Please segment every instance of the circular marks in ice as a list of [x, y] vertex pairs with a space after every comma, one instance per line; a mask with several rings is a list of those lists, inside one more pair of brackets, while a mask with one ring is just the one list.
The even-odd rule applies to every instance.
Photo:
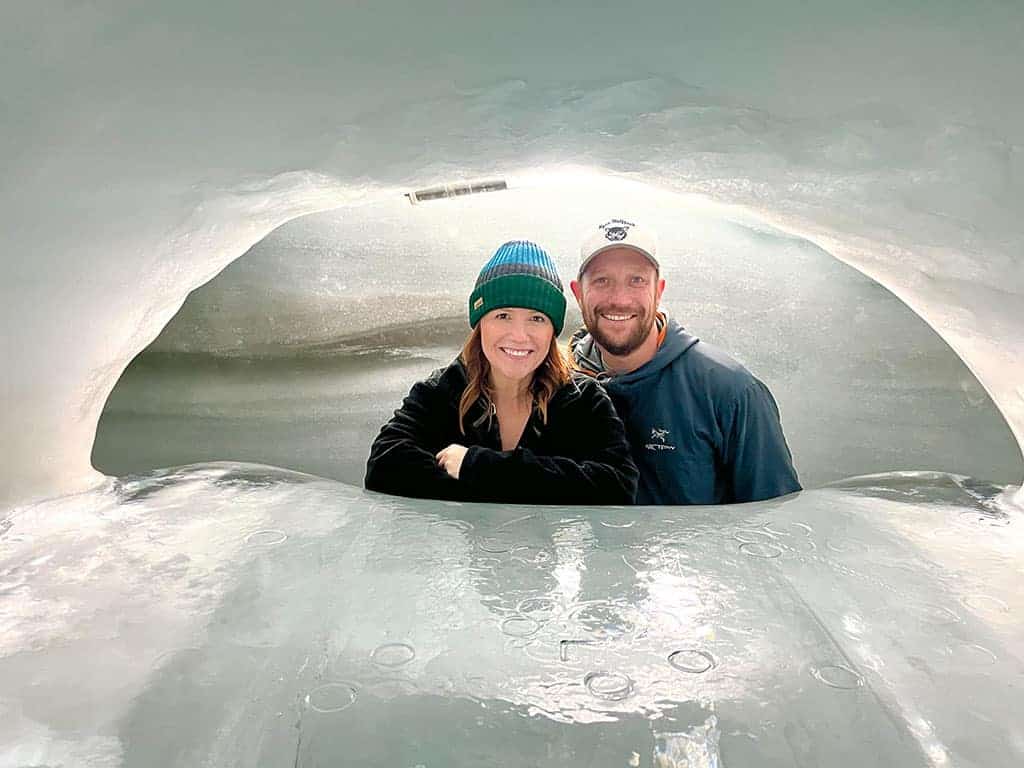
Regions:
[[633, 693], [634, 681], [626, 675], [617, 672], [595, 671], [587, 674], [584, 678], [584, 685], [591, 694], [598, 698], [611, 701], [619, 701], [628, 697]]
[[627, 529], [632, 527], [636, 524], [636, 520], [632, 520], [623, 522], [615, 522], [603, 520], [600, 521], [600, 525], [607, 528], [620, 529]]
[[458, 519], [440, 519], [431, 521], [428, 525], [428, 528], [444, 528], [463, 533], [467, 533], [473, 530], [473, 524], [467, 521]]
[[266, 529], [252, 532], [246, 536], [245, 543], [254, 546], [270, 547], [279, 545], [287, 540], [287, 535], [284, 531], [273, 529]]
[[511, 616], [503, 621], [501, 625], [501, 629], [504, 634], [513, 637], [529, 637], [538, 631], [541, 625], [538, 621], [528, 616]]
[[371, 654], [371, 661], [378, 666], [394, 669], [406, 665], [416, 657], [415, 649], [409, 644], [397, 642], [379, 645]]
[[832, 688], [843, 690], [853, 690], [864, 686], [864, 679], [858, 672], [844, 665], [824, 665], [811, 667], [811, 675], [820, 682]]
[[958, 519], [962, 523], [973, 526], [996, 527], [1005, 527], [1011, 525], [1011, 519], [1009, 515], [999, 512], [973, 511], [961, 512]]
[[357, 700], [357, 689], [353, 684], [345, 682], [323, 684], [309, 693], [305, 698], [305, 702], [309, 708], [317, 712], [327, 714], [336, 713], [348, 708]]
[[552, 561], [553, 557], [550, 551], [540, 547], [525, 545], [511, 547], [510, 551], [512, 559], [522, 563], [530, 565], [543, 566]]
[[556, 606], [555, 601], [551, 598], [543, 596], [526, 597], [519, 602], [516, 608], [516, 612], [523, 615], [534, 614], [549, 614], [554, 613]]
[[569, 615], [570, 619], [576, 622], [596, 636], [602, 638], [619, 638], [632, 633], [635, 629], [636, 623], [633, 609], [605, 601], [593, 601], [578, 605]]
[[783, 552], [781, 547], [772, 543], [765, 543], [745, 542], [740, 544], [739, 550], [745, 554], [752, 557], [767, 559], [772, 559], [780, 557]]
[[801, 554], [809, 554], [817, 551], [817, 546], [812, 537], [813, 531], [811, 526], [802, 522], [784, 522], [779, 521], [764, 523], [763, 530], [775, 537], [783, 537], [787, 539], [785, 546]]
[[682, 649], [675, 651], [668, 656], [668, 662], [674, 668], [680, 671], [693, 674], [702, 674], [716, 667], [716, 661], [710, 653], [697, 649]]
[[813, 532], [813, 528], [808, 524], [801, 522], [793, 522], [771, 521], [763, 525], [764, 530], [776, 536], [795, 536], [810, 537]]
[[732, 532], [732, 538], [740, 543], [753, 544], [758, 544], [769, 543], [773, 541], [774, 535], [765, 530], [743, 529], [737, 529]]
[[1002, 600], [996, 597], [983, 594], [967, 595], [961, 599], [961, 603], [966, 607], [972, 610], [980, 613], [995, 614], [1008, 613], [1010, 609], [1008, 605]]

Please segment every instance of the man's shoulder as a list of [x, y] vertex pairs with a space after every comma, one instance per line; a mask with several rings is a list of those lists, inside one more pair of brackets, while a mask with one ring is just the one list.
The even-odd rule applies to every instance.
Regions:
[[756, 377], [741, 363], [731, 355], [717, 346], [700, 339], [687, 352], [674, 361], [673, 368], [681, 375], [706, 382], [714, 387], [716, 391], [735, 392], [741, 391], [756, 381]]

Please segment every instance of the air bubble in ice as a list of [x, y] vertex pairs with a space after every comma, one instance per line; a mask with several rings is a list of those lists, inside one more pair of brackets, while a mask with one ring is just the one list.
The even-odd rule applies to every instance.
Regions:
[[732, 532], [732, 538], [742, 543], [753, 544], [762, 544], [771, 542], [775, 536], [764, 530], [738, 529]]
[[495, 538], [483, 538], [478, 543], [479, 549], [487, 553], [496, 554], [508, 553], [512, 547], [508, 542]]
[[528, 616], [513, 616], [504, 620], [501, 625], [502, 632], [512, 637], [527, 637], [537, 632], [540, 627], [540, 623], [534, 619]]
[[852, 690], [861, 687], [864, 683], [863, 677], [855, 671], [843, 665], [823, 665], [810, 668], [812, 676], [824, 684], [830, 687], [843, 690]]
[[381, 645], [374, 649], [371, 655], [371, 661], [377, 665], [389, 668], [395, 668], [403, 666], [412, 661], [415, 657], [415, 650], [411, 645], [404, 643], [388, 643]]
[[246, 544], [267, 547], [279, 545], [287, 539], [287, 534], [282, 531], [274, 529], [268, 529], [255, 531], [247, 535], [245, 539]]
[[695, 674], [701, 674], [710, 670], [717, 666], [715, 659], [710, 653], [697, 649], [683, 649], [675, 651], [668, 656], [668, 662], [674, 668], [680, 671]]
[[616, 672], [596, 671], [587, 674], [584, 679], [584, 684], [590, 693], [599, 698], [612, 701], [620, 701], [630, 696], [633, 691], [634, 681], [626, 675]]
[[965, 606], [973, 610], [984, 613], [1007, 613], [1009, 609], [1008, 605], [1002, 600], [993, 596], [982, 594], [966, 595], [960, 602]]
[[357, 688], [350, 683], [340, 682], [324, 684], [307, 694], [305, 701], [309, 708], [317, 712], [327, 714], [339, 712], [350, 707], [357, 699]]
[[776, 558], [782, 555], [783, 551], [780, 546], [770, 543], [740, 543], [739, 550], [748, 556], [760, 558], [771, 559]]

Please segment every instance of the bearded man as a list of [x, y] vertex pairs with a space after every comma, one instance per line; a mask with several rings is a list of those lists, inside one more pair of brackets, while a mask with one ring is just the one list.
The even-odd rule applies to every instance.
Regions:
[[665, 287], [656, 256], [655, 234], [617, 218], [599, 226], [583, 243], [578, 278], [570, 284], [586, 325], [571, 338], [570, 349], [575, 368], [602, 381], [627, 429], [633, 459], [641, 473], [636, 504], [726, 504], [768, 499], [801, 490], [781, 425], [777, 404], [766, 386], [728, 354], [685, 332], [681, 325], [657, 309]]

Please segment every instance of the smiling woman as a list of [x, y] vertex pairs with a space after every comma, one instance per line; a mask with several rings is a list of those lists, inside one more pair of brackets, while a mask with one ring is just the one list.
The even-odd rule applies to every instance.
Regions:
[[529, 308], [509, 307], [488, 312], [480, 321], [464, 348], [462, 357], [464, 361], [473, 361], [471, 379], [474, 385], [467, 389], [460, 401], [460, 417], [464, 419], [474, 400], [488, 389], [499, 422], [502, 450], [513, 450], [518, 444], [534, 404], [545, 422], [550, 395], [570, 379], [568, 365], [560, 351], [551, 321], [547, 316]]
[[519, 503], [628, 504], [634, 500], [638, 472], [629, 455], [624, 429], [604, 391], [593, 381], [573, 376], [555, 338], [564, 325], [565, 300], [557, 270], [548, 253], [530, 241], [511, 241], [501, 246], [481, 272], [469, 301], [471, 332], [457, 361], [416, 385], [375, 440], [367, 466], [367, 489], [414, 497]]

